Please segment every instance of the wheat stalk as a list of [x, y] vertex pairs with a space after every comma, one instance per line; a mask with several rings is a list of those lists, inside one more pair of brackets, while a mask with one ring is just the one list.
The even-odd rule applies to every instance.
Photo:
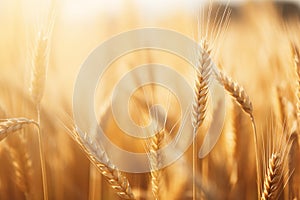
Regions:
[[[242, 86], [235, 82], [229, 77], [224, 74], [223, 72], [218, 72], [220, 73], [215, 72], [216, 75], [219, 82], [223, 85], [225, 89], [233, 98], [239, 105], [242, 109], [242, 110], [248, 114], [251, 120], [253, 128], [254, 134], [254, 142], [256, 161], [257, 180], [259, 183], [261, 177], [260, 172], [260, 168], [258, 160], [259, 154], [258, 156], [257, 137], [256, 125], [253, 113], [253, 107], [249, 97], [245, 91]], [[259, 192], [259, 186], [257, 183], [257, 188]]]
[[267, 173], [264, 180], [264, 187], [263, 192], [261, 198], [261, 200], [273, 200], [278, 199], [279, 192], [278, 190], [283, 180], [283, 167], [282, 158], [281, 158], [279, 153], [272, 153], [271, 157], [269, 159], [267, 171]]
[[48, 194], [47, 179], [46, 168], [45, 155], [43, 144], [43, 139], [40, 127], [41, 123], [40, 122], [40, 106], [42, 98], [44, 94], [46, 78], [47, 71], [49, 63], [50, 45], [50, 40], [54, 24], [55, 18], [55, 10], [53, 6], [49, 13], [49, 18], [47, 22], [46, 26], [42, 27], [37, 36], [37, 41], [35, 45], [33, 58], [32, 59], [32, 64], [33, 68], [32, 75], [30, 91], [33, 102], [36, 107], [37, 117], [37, 121], [39, 125], [38, 132], [39, 148], [40, 158], [42, 173], [44, 197], [45, 200], [49, 199], [48, 198]]
[[85, 153], [89, 159], [104, 177], [106, 180], [114, 190], [116, 190], [117, 195], [125, 199], [135, 199], [135, 198], [132, 192], [131, 187], [127, 178], [120, 172], [118, 168], [111, 163], [105, 151], [91, 140], [87, 134], [86, 134], [82, 137], [79, 135], [77, 131], [72, 131], [72, 135], [74, 139]]
[[[192, 123], [194, 130], [194, 134], [195, 136], [199, 128], [202, 124], [205, 118], [206, 114], [208, 96], [208, 92], [209, 88], [208, 89], [209, 79], [211, 74], [212, 68], [212, 63], [213, 65], [210, 55], [210, 50], [209, 50], [207, 41], [204, 39], [200, 42], [199, 57], [199, 65], [196, 70], [196, 77], [194, 89], [194, 97], [192, 111]], [[196, 170], [197, 166], [196, 155], [197, 142], [196, 137], [193, 141], [193, 175], [195, 178], [196, 174]], [[193, 184], [193, 199], [196, 199], [196, 184], [194, 179]]]
[[4, 139], [10, 134], [21, 129], [26, 125], [33, 124], [37, 126], [38, 126], [37, 122], [36, 122], [33, 120], [25, 118], [9, 118], [11, 119], [7, 119], [1, 120], [0, 125], [0, 141]]

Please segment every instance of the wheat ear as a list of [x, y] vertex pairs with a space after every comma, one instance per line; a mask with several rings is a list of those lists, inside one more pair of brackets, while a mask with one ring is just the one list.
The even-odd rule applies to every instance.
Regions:
[[86, 133], [82, 138], [77, 131], [72, 131], [72, 135], [74, 139], [79, 145], [83, 151], [84, 151], [88, 158], [94, 165], [103, 176], [110, 185], [116, 192], [118, 196], [124, 199], [135, 199], [131, 189], [131, 187], [127, 178], [120, 172], [118, 168], [111, 163], [105, 151], [90, 139]]
[[300, 126], [300, 60], [299, 62], [300, 57], [299, 50], [297, 46], [293, 44], [292, 44], [294, 64], [296, 69], [297, 79], [297, 89], [296, 93], [297, 101], [296, 107], [297, 105], [297, 116], [298, 126]]
[[151, 180], [152, 192], [155, 200], [161, 199], [161, 193], [163, 185], [163, 172], [161, 168], [161, 164], [163, 159], [163, 157], [159, 151], [162, 147], [164, 142], [164, 138], [165, 134], [163, 129], [156, 134], [151, 139], [149, 147], [150, 151], [149, 155], [150, 165], [152, 169], [151, 172]]
[[32, 99], [33, 99], [35, 105], [39, 105], [43, 96], [45, 87], [46, 75], [47, 70], [49, 61], [49, 40], [48, 36], [43, 34], [44, 33], [39, 32], [38, 35], [37, 41], [34, 53], [35, 53], [32, 62], [33, 67], [33, 71], [30, 90]]
[[[192, 123], [194, 130], [194, 136], [205, 119], [207, 106], [208, 93], [209, 87], [208, 89], [209, 79], [211, 74], [212, 68], [212, 61], [210, 56], [210, 52], [207, 41], [204, 39], [200, 42], [199, 57], [199, 65], [196, 70], [196, 77], [194, 89], [194, 94], [195, 96], [193, 101], [192, 114]], [[196, 184], [195, 180], [196, 174], [197, 162], [196, 158], [197, 158], [196, 152], [197, 146], [197, 142], [196, 137], [193, 141], [193, 154], [192, 152], [193, 160], [193, 199], [196, 199]]]
[[212, 61], [210, 57], [210, 52], [208, 49], [207, 41], [203, 40], [200, 46], [201, 46], [199, 58], [199, 65], [197, 69], [196, 70], [197, 75], [194, 88], [195, 92], [195, 95], [193, 103], [192, 116], [192, 122], [194, 129], [195, 133], [196, 132], [202, 124], [204, 120], [206, 112], [208, 95], [208, 89], [209, 79], [212, 69]]
[[[239, 105], [242, 109], [242, 110], [248, 114], [251, 120], [253, 128], [254, 134], [254, 145], [255, 149], [257, 177], [257, 181], [260, 182], [260, 169], [258, 160], [259, 154], [258, 156], [257, 143], [257, 136], [256, 125], [253, 113], [253, 107], [249, 97], [243, 88], [238, 83], [234, 82], [231, 78], [227, 76], [222, 72], [217, 73], [215, 72], [219, 82], [223, 85], [225, 89], [233, 98]], [[259, 186], [257, 183], [257, 188], [259, 192]]]
[[36, 107], [37, 117], [37, 121], [39, 125], [38, 131], [39, 149], [42, 174], [43, 190], [44, 200], [48, 200], [48, 194], [47, 179], [46, 166], [44, 149], [43, 142], [43, 138], [40, 127], [41, 127], [41, 118], [40, 114], [41, 110], [41, 101], [44, 94], [46, 78], [47, 71], [49, 63], [50, 45], [50, 40], [53, 28], [55, 16], [55, 10], [53, 6], [49, 13], [49, 17], [46, 26], [42, 27], [37, 37], [37, 41], [34, 48], [34, 54], [32, 60], [33, 71], [32, 75], [30, 91], [33, 102]]
[[[5, 146], [9, 154], [10, 161], [11, 161], [14, 173], [14, 178], [13, 178], [17, 186], [24, 194], [26, 198], [27, 199], [31, 199], [30, 196], [30, 181], [33, 170], [32, 165], [32, 160], [30, 155], [28, 151], [25, 149], [21, 152], [16, 149], [17, 148], [13, 146], [8, 143]], [[26, 144], [26, 140], [25, 138], [21, 136], [20, 139], [21, 144]], [[23, 145], [21, 146], [24, 147]]]
[[261, 200], [273, 200], [278, 199], [279, 192], [278, 190], [281, 184], [282, 184], [284, 172], [283, 174], [283, 162], [281, 158], [279, 153], [272, 153], [271, 157], [269, 159], [267, 171], [267, 173], [264, 180], [264, 185], [263, 194], [262, 192]]
[[249, 97], [246, 93], [244, 89], [237, 83], [227, 76], [222, 72], [220, 72], [219, 75], [219, 80], [224, 87], [231, 95], [242, 108], [252, 119], [253, 117], [253, 107]]
[[37, 122], [36, 122], [33, 120], [25, 118], [11, 118], [9, 119], [5, 119], [0, 121], [0, 141], [4, 139], [10, 134], [21, 129], [26, 125], [34, 124], [34, 125], [38, 126]]

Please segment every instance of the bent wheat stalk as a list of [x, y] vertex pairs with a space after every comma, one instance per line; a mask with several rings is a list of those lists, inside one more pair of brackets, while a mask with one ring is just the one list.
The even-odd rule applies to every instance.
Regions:
[[[259, 154], [258, 156], [257, 137], [257, 133], [255, 120], [253, 114], [253, 107], [249, 97], [243, 88], [237, 83], [233, 81], [230, 77], [226, 76], [223, 72], [218, 72], [220, 73], [215, 72], [219, 82], [223, 85], [226, 91], [232, 96], [242, 109], [242, 110], [248, 114], [251, 120], [253, 128], [254, 134], [254, 142], [256, 162], [257, 177], [257, 181], [260, 182], [260, 169], [258, 160]], [[257, 184], [258, 192], [259, 190], [259, 185]]]
[[111, 163], [105, 151], [94, 142], [90, 138], [86, 133], [82, 138], [77, 131], [72, 131], [72, 136], [75, 141], [79, 144], [80, 148], [84, 151], [88, 158], [92, 163], [104, 177], [106, 180], [114, 190], [116, 190], [117, 195], [124, 199], [135, 199], [135, 198], [132, 192], [131, 187], [127, 178], [120, 172], [118, 168]]
[[1, 141], [7, 137], [10, 134], [21, 129], [26, 125], [34, 124], [35, 125], [38, 127], [39, 126], [38, 123], [33, 120], [25, 118], [12, 118], [8, 119], [0, 120], [0, 141]]

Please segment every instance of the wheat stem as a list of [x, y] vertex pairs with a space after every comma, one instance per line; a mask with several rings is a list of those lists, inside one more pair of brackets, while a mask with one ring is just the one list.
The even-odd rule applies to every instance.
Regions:
[[45, 156], [43, 142], [43, 137], [41, 132], [41, 128], [40, 109], [40, 105], [37, 105], [36, 109], [37, 113], [37, 122], [39, 126], [38, 127], [38, 136], [39, 150], [40, 158], [41, 170], [42, 176], [43, 192], [44, 200], [47, 200], [48, 198], [48, 193], [47, 180], [46, 167]]
[[209, 79], [211, 74], [212, 68], [212, 61], [210, 57], [210, 51], [208, 48], [208, 42], [204, 39], [200, 42], [199, 59], [199, 65], [196, 71], [196, 79], [194, 88], [195, 92], [195, 95], [193, 103], [192, 114], [192, 124], [194, 128], [193, 135], [194, 133], [194, 137], [192, 145], [192, 150], [193, 162], [192, 166], [193, 176], [193, 199], [196, 199], [196, 184], [195, 180], [197, 167], [197, 138], [196, 136], [199, 128], [202, 124], [205, 118], [206, 114], [208, 94], [208, 90]]
[[99, 176], [97, 168], [91, 163], [90, 162], [89, 179], [89, 200], [95, 200], [93, 199], [101, 200], [102, 198], [102, 182], [101, 175]]

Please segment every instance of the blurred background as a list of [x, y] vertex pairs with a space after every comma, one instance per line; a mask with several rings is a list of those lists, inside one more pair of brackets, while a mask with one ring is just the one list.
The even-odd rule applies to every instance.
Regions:
[[[33, 57], [39, 33], [47, 23], [52, 8], [56, 13], [50, 42], [49, 63], [44, 93], [41, 105], [41, 124], [46, 157], [46, 165], [48, 180], [49, 199], [119, 199], [116, 193], [94, 168], [78, 145], [70, 136], [65, 126], [72, 128], [72, 97], [75, 80], [82, 64], [89, 54], [100, 44], [114, 35], [137, 28], [150, 27], [159, 27], [174, 30], [194, 39], [198, 30], [197, 21], [200, 6], [207, 8], [207, 1], [201, 0], [179, 1], [181, 0], [153, 1], [130, 1], [63, 0], [54, 2], [34, 0], [0, 0], [0, 118], [24, 117], [36, 119], [35, 107], [31, 100], [29, 91], [33, 66]], [[230, 22], [222, 37], [218, 39], [219, 52], [214, 56], [214, 62], [235, 80], [245, 88], [253, 104], [259, 134], [263, 139], [269, 132], [279, 132], [274, 124], [282, 125], [281, 117], [283, 110], [287, 117], [285, 121], [291, 129], [295, 121], [297, 100], [296, 95], [298, 77], [295, 69], [291, 45], [300, 45], [300, 1], [254, 1], [232, 0], [228, 4], [231, 11]], [[228, 98], [226, 121], [221, 138], [214, 149], [207, 158], [199, 161], [201, 167], [199, 190], [208, 195], [200, 195], [202, 199], [253, 199], [257, 197], [256, 181], [251, 124], [247, 116]], [[31, 127], [27, 127], [19, 134], [12, 135], [0, 143], [0, 199], [42, 199], [43, 194], [36, 131]], [[187, 69], [188, 63], [176, 56], [154, 50], [142, 50], [121, 57], [112, 64], [110, 76], [103, 79], [104, 88], [98, 88], [96, 99], [97, 114], [100, 122], [104, 114], [106, 132], [117, 134], [110, 137], [115, 143], [132, 151], [142, 151], [143, 147], [136, 144], [129, 139], [124, 137], [113, 120], [107, 104], [114, 83], [127, 71], [136, 66], [150, 62], [164, 64], [173, 67], [185, 76], [193, 83], [193, 72]], [[183, 158], [166, 170], [166, 199], [192, 199], [191, 148]], [[125, 174], [129, 180], [137, 199], [152, 199], [149, 174]], [[300, 199], [299, 147], [297, 138], [294, 174], [281, 195], [281, 199]], [[214, 1], [213, 14], [218, 7], [223, 11], [228, 1]], [[170, 122], [175, 123], [177, 115], [175, 111], [170, 118]], [[206, 122], [200, 133], [205, 133], [208, 122]], [[199, 134], [198, 145], [202, 142], [203, 134]], [[280, 107], [280, 100], [284, 99], [285, 108]], [[155, 95], [161, 95], [165, 91], [158, 90]], [[175, 124], [168, 124], [168, 130]], [[239, 128], [235, 127], [239, 119]]]

